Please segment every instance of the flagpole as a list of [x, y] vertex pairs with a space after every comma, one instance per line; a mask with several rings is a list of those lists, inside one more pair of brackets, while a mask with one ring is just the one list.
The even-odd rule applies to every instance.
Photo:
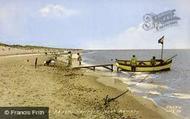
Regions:
[[158, 41], [158, 43], [161, 43], [162, 45], [161, 54], [161, 58], [163, 61], [163, 55], [164, 43], [164, 39], [163, 41], [164, 37], [163, 35]]
[[161, 55], [161, 59], [163, 59], [163, 53], [164, 43], [162, 43]]

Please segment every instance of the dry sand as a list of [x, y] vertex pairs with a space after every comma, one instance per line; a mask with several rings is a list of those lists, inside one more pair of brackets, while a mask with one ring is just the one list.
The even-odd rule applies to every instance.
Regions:
[[[117, 86], [109, 85], [105, 85], [97, 81], [98, 78], [102, 78], [102, 75], [90, 73], [85, 70], [73, 70], [65, 67], [63, 63], [58, 63], [56, 67], [51, 67], [43, 66], [43, 61], [48, 57], [44, 55], [37, 55], [33, 56], [29, 55], [29, 56], [12, 57], [0, 56], [0, 96], [1, 94], [0, 102], [0, 106], [45, 106], [49, 107], [50, 114], [49, 112], [50, 119], [116, 119], [158, 119], [173, 119], [177, 118], [173, 114], [166, 112], [160, 108], [156, 106], [151, 102], [142, 98], [135, 96], [129, 92], [115, 101], [111, 102], [108, 108], [105, 108], [103, 99], [107, 94], [111, 97], [116, 96], [124, 91], [128, 86], [121, 84], [120, 86], [125, 87], [121, 90], [118, 89]], [[35, 70], [34, 66], [34, 62], [36, 57], [38, 57], [38, 66]]]

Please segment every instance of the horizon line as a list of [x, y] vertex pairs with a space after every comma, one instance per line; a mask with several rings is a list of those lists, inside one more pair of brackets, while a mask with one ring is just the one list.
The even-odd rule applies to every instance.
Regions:
[[[118, 48], [112, 48], [114, 49], [107, 48], [109, 49], [105, 48], [106, 49], [102, 48], [74, 48], [64, 47], [66, 48], [62, 47], [56, 47], [50, 46], [40, 45], [42, 46], [38, 45], [26, 44], [14, 44], [4, 43], [0, 42], [0, 44], [5, 45], [11, 46], [18, 45], [25, 47], [30, 46], [42, 47], [47, 48], [63, 49], [73, 49], [88, 50], [160, 50], [162, 49], [154, 48], [143, 48], [145, 49], [141, 48], [128, 48], [130, 49], [124, 48], [120, 48], [122, 49]], [[164, 50], [190, 50], [190, 48], [164, 48]]]

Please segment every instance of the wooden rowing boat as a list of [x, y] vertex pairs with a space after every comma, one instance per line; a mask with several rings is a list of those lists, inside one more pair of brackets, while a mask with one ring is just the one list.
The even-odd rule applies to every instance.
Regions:
[[[156, 61], [154, 65], [152, 65], [150, 60], [144, 61], [137, 61], [136, 68], [135, 67], [135, 72], [154, 72], [165, 71], [170, 70], [172, 62], [172, 59], [177, 56], [177, 54], [166, 60], [163, 60], [164, 42], [164, 36], [163, 36], [158, 40], [158, 44], [159, 42], [162, 46], [161, 53], [161, 59], [156, 59]], [[116, 62], [115, 65], [116, 65], [118, 70], [131, 71], [132, 71], [132, 67], [130, 63], [130, 60], [117, 60], [116, 58]]]
[[[136, 70], [136, 72], [153, 72], [166, 71], [170, 70], [172, 62], [172, 59], [166, 60], [165, 61], [160, 59], [159, 61], [159, 59], [157, 60], [156, 61], [155, 65], [151, 65], [151, 61], [137, 61]], [[130, 60], [116, 60], [116, 65], [119, 70], [127, 71], [131, 71], [131, 69]]]

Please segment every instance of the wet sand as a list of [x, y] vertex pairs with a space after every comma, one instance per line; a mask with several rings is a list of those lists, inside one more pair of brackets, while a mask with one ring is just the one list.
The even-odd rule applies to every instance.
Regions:
[[[49, 107], [50, 114], [49, 112], [50, 119], [105, 119], [112, 119], [114, 118], [119, 119], [123, 118], [130, 119], [173, 119], [177, 118], [173, 114], [166, 112], [160, 108], [156, 106], [150, 101], [144, 99], [133, 94], [128, 92], [124, 95], [111, 103], [106, 109], [104, 103], [104, 99], [108, 94], [110, 97], [114, 97], [120, 94], [125, 90], [127, 90], [127, 85], [123, 85], [122, 83], [116, 83], [119, 85], [105, 85], [101, 82], [96, 80], [101, 80], [101, 78], [107, 78], [97, 73], [90, 72], [86, 70], [75, 70], [68, 68], [66, 68], [64, 63], [60, 62], [54, 67], [43, 66], [43, 61], [48, 57], [45, 55], [34, 55], [24, 56], [26, 55], [18, 57], [6, 57], [4, 56], [0, 57], [0, 96], [1, 94], [0, 106], [45, 106]], [[35, 70], [34, 63], [36, 57], [38, 57], [38, 65]], [[117, 88], [122, 87], [124, 88]]]

